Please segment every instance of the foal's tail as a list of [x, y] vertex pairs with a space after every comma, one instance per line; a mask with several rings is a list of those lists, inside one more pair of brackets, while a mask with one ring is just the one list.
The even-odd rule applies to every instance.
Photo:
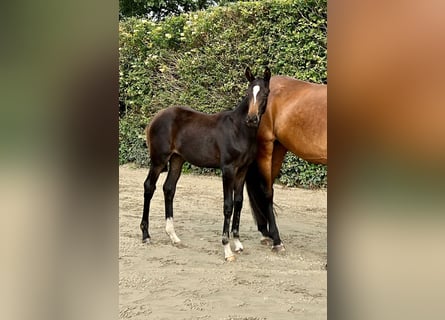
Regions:
[[266, 216], [268, 209], [269, 204], [266, 198], [265, 189], [266, 191], [266, 185], [265, 180], [259, 170], [258, 165], [255, 160], [249, 167], [247, 172], [246, 179], [246, 187], [253, 217], [256, 222], [258, 226], [268, 226], [268, 220]]

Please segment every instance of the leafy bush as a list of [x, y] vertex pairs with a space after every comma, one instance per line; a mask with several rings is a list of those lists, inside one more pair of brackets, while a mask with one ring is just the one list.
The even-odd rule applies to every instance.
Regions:
[[160, 20], [170, 15], [177, 15], [186, 12], [195, 11], [207, 8], [218, 3], [223, 4], [234, 0], [160, 0], [119, 0], [119, 16], [122, 17], [129, 16], [150, 17], [155, 20]]
[[[119, 101], [121, 114], [119, 163], [131, 162], [146, 166], [147, 160], [141, 153], [148, 153], [140, 137], [146, 124], [158, 111], [173, 105], [187, 105], [202, 112], [211, 113], [235, 107], [245, 93], [247, 83], [244, 77], [244, 68], [249, 66], [259, 74], [263, 72], [264, 65], [269, 65], [273, 74], [282, 74], [317, 83], [327, 83], [326, 16], [327, 0], [270, 0], [268, 1], [236, 2], [200, 11], [169, 17], [160, 22], [136, 18], [123, 19], [119, 24], [120, 44], [120, 90]], [[306, 161], [287, 158], [280, 180], [290, 185], [298, 170], [301, 181], [310, 181], [309, 177], [301, 178], [306, 174], [316, 174], [311, 183], [296, 183], [305, 186], [322, 186], [327, 166], [303, 165]], [[186, 170], [196, 170], [190, 165]]]
[[148, 164], [149, 162], [144, 130], [146, 123], [143, 118], [135, 116], [131, 114], [127, 114], [124, 118], [120, 119], [119, 124], [119, 164], [123, 164], [129, 162], [133, 162], [137, 164]]
[[279, 182], [290, 187], [297, 187], [312, 188], [327, 187], [327, 165], [318, 165], [310, 163], [288, 152], [285, 157], [282, 166], [280, 174], [277, 178], [278, 182]]

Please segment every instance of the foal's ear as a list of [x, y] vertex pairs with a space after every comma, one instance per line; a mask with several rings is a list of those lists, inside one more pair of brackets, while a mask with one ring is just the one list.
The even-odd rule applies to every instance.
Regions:
[[248, 81], [251, 82], [254, 80], [255, 80], [255, 78], [251, 71], [249, 67], [247, 67], [245, 71], [245, 75]]
[[269, 68], [269, 67], [266, 66], [264, 73], [263, 79], [266, 81], [269, 81], [271, 77], [271, 72]]

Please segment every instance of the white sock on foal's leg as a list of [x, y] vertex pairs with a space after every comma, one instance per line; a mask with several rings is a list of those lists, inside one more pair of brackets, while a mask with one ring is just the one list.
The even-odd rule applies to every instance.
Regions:
[[242, 243], [240, 242], [239, 238], [235, 238], [233, 239], [235, 248], [235, 252], [240, 252], [244, 250]]
[[181, 242], [181, 241], [177, 235], [176, 234], [174, 229], [173, 218], [167, 218], [166, 221], [166, 226], [165, 230], [166, 232], [169, 236], [173, 244], [177, 244]]
[[235, 260], [235, 256], [232, 251], [230, 246], [230, 242], [226, 243], [228, 244], [223, 245], [224, 247], [224, 254], [225, 260], [230, 262]]

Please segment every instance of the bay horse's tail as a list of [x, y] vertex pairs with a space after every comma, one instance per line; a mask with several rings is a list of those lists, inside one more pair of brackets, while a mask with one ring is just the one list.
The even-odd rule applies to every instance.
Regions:
[[265, 180], [259, 170], [258, 165], [255, 160], [249, 167], [246, 176], [246, 180], [245, 182], [250, 204], [253, 217], [256, 222], [258, 227], [265, 226], [267, 229], [268, 221], [266, 214], [269, 204], [265, 194], [266, 186]]

